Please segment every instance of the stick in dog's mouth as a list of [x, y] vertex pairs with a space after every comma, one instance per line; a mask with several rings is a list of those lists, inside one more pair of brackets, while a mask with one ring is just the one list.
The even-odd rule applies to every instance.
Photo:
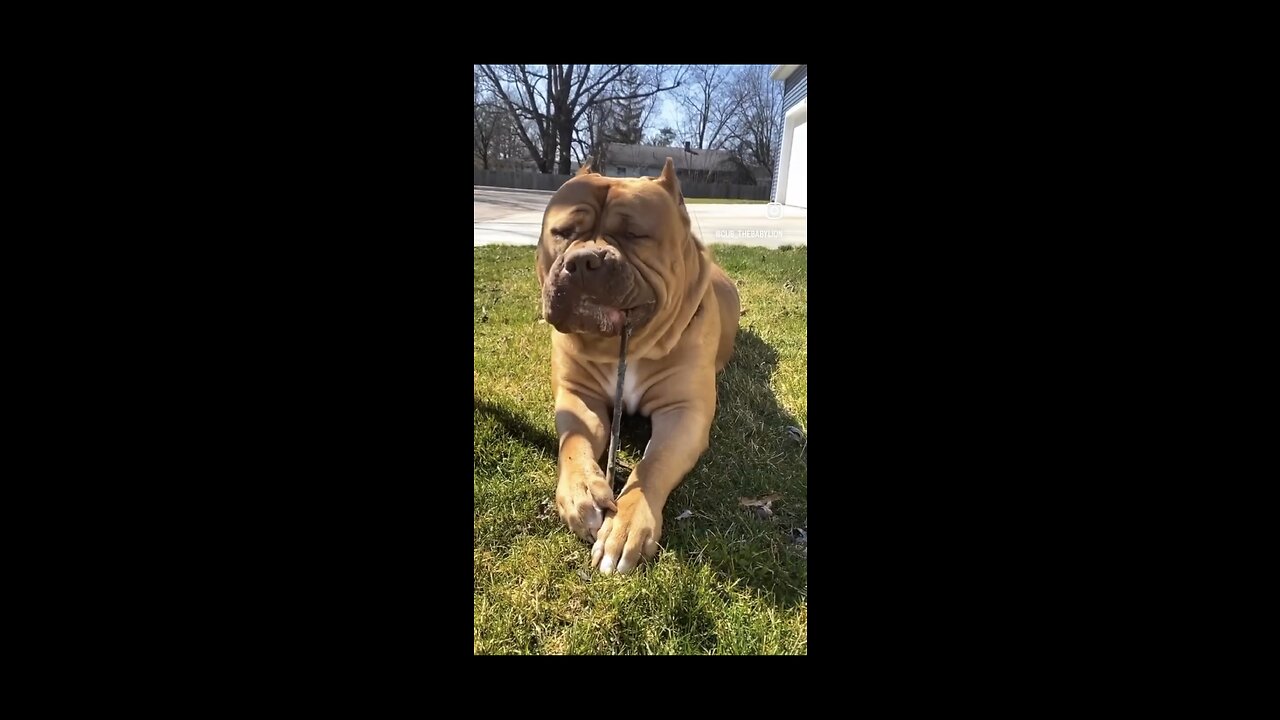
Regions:
[[616, 459], [620, 436], [622, 409], [622, 398], [626, 368], [627, 341], [631, 330], [629, 323], [625, 321], [627, 311], [622, 311], [624, 316], [624, 322], [621, 328], [621, 335], [616, 390], [614, 400], [613, 422], [611, 432], [606, 469], [606, 481], [616, 493], [618, 489], [615, 484]]

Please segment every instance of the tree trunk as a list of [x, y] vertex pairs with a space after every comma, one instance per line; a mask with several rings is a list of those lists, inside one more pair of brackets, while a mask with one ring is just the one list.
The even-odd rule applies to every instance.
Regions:
[[570, 154], [570, 146], [572, 138], [573, 128], [572, 124], [566, 117], [564, 122], [560, 123], [560, 146], [559, 165], [558, 172], [561, 174], [569, 174], [571, 165]]
[[546, 150], [541, 163], [539, 165], [540, 172], [545, 174], [551, 172], [557, 157], [559, 135], [555, 127], [548, 127], [546, 132], [543, 136], [543, 145]]

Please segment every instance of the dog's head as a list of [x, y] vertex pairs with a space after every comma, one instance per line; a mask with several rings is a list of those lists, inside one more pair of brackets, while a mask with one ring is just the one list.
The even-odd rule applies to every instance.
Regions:
[[675, 303], [693, 280], [686, 262], [691, 244], [695, 244], [672, 159], [668, 157], [660, 177], [608, 178], [592, 171], [588, 163], [556, 192], [545, 210], [537, 254], [537, 272], [541, 287], [544, 317], [560, 332], [605, 336], [618, 336], [626, 320], [634, 330], [642, 327], [666, 306]]

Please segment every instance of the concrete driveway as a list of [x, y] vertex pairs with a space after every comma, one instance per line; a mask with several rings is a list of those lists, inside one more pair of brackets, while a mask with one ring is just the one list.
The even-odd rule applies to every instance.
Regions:
[[[712, 204], [688, 203], [695, 233], [707, 244], [747, 245], [776, 248], [782, 245], [807, 245], [807, 209], [787, 206], [759, 204]], [[481, 186], [473, 186], [474, 245], [501, 244], [536, 245], [541, 228], [542, 214], [553, 192]]]

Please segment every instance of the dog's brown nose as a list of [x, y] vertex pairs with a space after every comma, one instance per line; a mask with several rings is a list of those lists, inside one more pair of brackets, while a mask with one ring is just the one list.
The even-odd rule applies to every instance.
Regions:
[[602, 266], [605, 250], [587, 249], [578, 249], [566, 257], [563, 267], [567, 273], [581, 276], [598, 270]]

